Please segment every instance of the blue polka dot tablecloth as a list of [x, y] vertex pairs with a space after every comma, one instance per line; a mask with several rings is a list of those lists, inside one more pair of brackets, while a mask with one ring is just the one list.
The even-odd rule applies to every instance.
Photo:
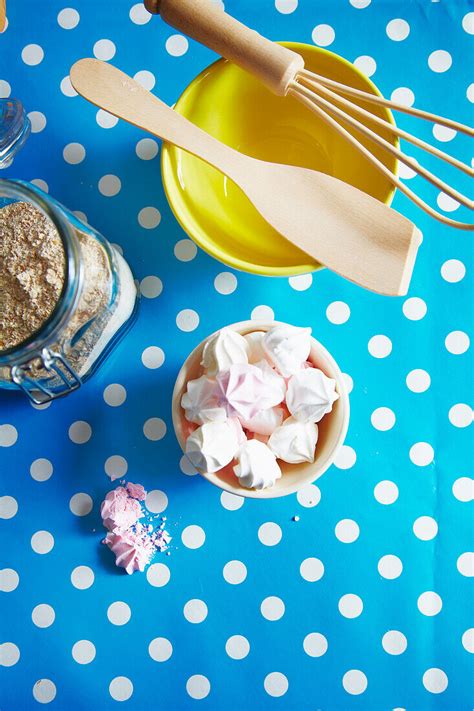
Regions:
[[[140, 282], [142, 295], [138, 321], [98, 373], [80, 391], [40, 411], [12, 393], [0, 393], [0, 710], [25, 711], [43, 704], [62, 711], [129, 710], [288, 711], [465, 711], [473, 703], [472, 488], [472, 244], [470, 236], [434, 222], [397, 194], [394, 205], [417, 223], [424, 236], [408, 297], [393, 300], [364, 291], [325, 270], [313, 275], [274, 279], [234, 272], [197, 249], [175, 221], [161, 188], [159, 144], [135, 128], [110, 118], [75, 95], [67, 75], [76, 59], [93, 55], [111, 61], [173, 104], [190, 80], [215, 57], [210, 51], [179, 35], [132, 0], [82, 0], [37, 2], [8, 0], [9, 26], [0, 39], [0, 93], [21, 98], [32, 121], [32, 136], [3, 176], [33, 180], [120, 246]], [[351, 421], [347, 439], [335, 463], [316, 483], [287, 498], [258, 502], [223, 493], [195, 473], [182, 457], [172, 429], [170, 403], [174, 380], [185, 357], [207, 334], [230, 322], [272, 318], [309, 326], [339, 361], [351, 393]], [[473, 6], [471, 0], [257, 0], [225, 0], [227, 10], [273, 39], [291, 39], [330, 47], [372, 76], [386, 96], [473, 122]], [[172, 539], [171, 555], [159, 554], [145, 574], [125, 575], [101, 541], [100, 503], [111, 486], [107, 473], [117, 473], [148, 488], [150, 509], [165, 516]], [[468, 138], [399, 114], [399, 123], [469, 163], [472, 155]], [[457, 205], [405, 169], [401, 174], [424, 196], [455, 217]], [[457, 185], [468, 192], [467, 176]]]

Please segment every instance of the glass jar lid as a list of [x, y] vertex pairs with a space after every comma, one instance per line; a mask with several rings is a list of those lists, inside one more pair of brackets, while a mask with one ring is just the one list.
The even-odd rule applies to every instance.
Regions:
[[11, 163], [14, 156], [22, 146], [30, 134], [30, 122], [20, 101], [16, 99], [0, 99], [0, 168], [7, 168]]

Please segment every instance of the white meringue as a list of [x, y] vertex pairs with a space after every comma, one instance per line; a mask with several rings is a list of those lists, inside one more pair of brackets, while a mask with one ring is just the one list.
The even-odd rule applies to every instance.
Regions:
[[242, 420], [242, 426], [249, 431], [257, 434], [269, 436], [278, 427], [282, 424], [284, 417], [284, 410], [280, 407], [267, 408], [269, 409], [259, 411], [258, 413], [248, 420]]
[[284, 377], [289, 377], [299, 371], [308, 358], [311, 350], [311, 328], [304, 328], [296, 327], [286, 324], [281, 324], [269, 330], [265, 335], [263, 339], [263, 347], [267, 357], [271, 362]]
[[267, 357], [263, 348], [263, 338], [266, 332], [262, 331], [255, 331], [247, 334], [244, 337], [247, 342], [248, 346], [248, 362], [252, 364], [261, 361]]
[[336, 381], [328, 377], [320, 370], [315, 367], [302, 370], [289, 379], [286, 400], [289, 411], [295, 418], [303, 422], [319, 422], [323, 416], [331, 411], [334, 402], [340, 397], [336, 391]]
[[185, 451], [188, 458], [195, 468], [204, 472], [215, 472], [229, 464], [236, 455], [240, 447], [237, 429], [233, 423], [226, 422], [209, 422], [202, 425], [191, 433], [186, 442]]
[[214, 377], [218, 372], [228, 369], [230, 365], [238, 363], [248, 363], [248, 343], [242, 335], [228, 328], [222, 329], [205, 344], [203, 351], [201, 365], [207, 370], [207, 374]]
[[267, 445], [255, 439], [246, 441], [241, 448], [238, 455], [238, 463], [233, 469], [241, 485], [247, 488], [263, 489], [274, 485], [275, 481], [281, 477], [282, 473], [274, 455]]
[[277, 458], [289, 463], [294, 464], [305, 462], [313, 462], [315, 457], [315, 452], [318, 436], [318, 426], [312, 422], [308, 422], [304, 423], [291, 417], [284, 421], [282, 425], [275, 429], [268, 441], [268, 445]]
[[188, 421], [201, 425], [207, 422], [216, 421], [224, 421], [226, 418], [226, 412], [224, 408], [218, 406], [218, 391], [216, 381], [209, 379], [204, 375], [199, 378], [194, 380], [188, 381], [186, 393], [182, 396], [181, 405], [185, 412], [185, 416]]
[[257, 366], [249, 364], [233, 364], [226, 371], [217, 373], [217, 382], [220, 392], [218, 399], [219, 406], [224, 407], [229, 417], [238, 417], [243, 421], [247, 421], [261, 411], [275, 406], [281, 403], [284, 398], [284, 393], [279, 382], [270, 378]]

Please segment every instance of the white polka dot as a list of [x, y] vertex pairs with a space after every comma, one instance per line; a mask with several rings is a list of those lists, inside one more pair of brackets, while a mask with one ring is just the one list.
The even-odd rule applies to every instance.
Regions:
[[291, 288], [297, 291], [304, 291], [309, 289], [312, 285], [313, 279], [312, 274], [304, 274], [300, 275], [289, 277], [289, 284]]
[[99, 109], [96, 114], [96, 121], [98, 125], [102, 128], [107, 129], [113, 128], [118, 122], [118, 118], [112, 114], [102, 109]]
[[160, 295], [163, 289], [163, 285], [161, 280], [159, 277], [151, 275], [144, 278], [140, 283], [140, 291], [142, 295], [146, 298], [151, 299], [155, 298]]
[[141, 227], [145, 229], [153, 229], [157, 227], [160, 223], [161, 219], [161, 214], [159, 210], [155, 207], [149, 206], [150, 207], [145, 207], [140, 210], [138, 216], [138, 221]]
[[17, 645], [11, 642], [5, 642], [2, 644], [0, 644], [0, 667], [10, 667], [15, 665], [19, 661], [20, 657], [20, 651]]
[[383, 648], [388, 654], [393, 655], [399, 655], [406, 651], [407, 645], [407, 641], [406, 637], [402, 632], [395, 630], [390, 630], [385, 633], [382, 639], [382, 644]]
[[10, 96], [11, 92], [11, 87], [9, 83], [5, 80], [0, 80], [0, 98], [7, 98]]
[[72, 650], [72, 657], [77, 663], [82, 665], [91, 663], [94, 659], [96, 655], [96, 650], [95, 646], [91, 641], [87, 640], [79, 640], [73, 645]]
[[153, 73], [147, 70], [140, 70], [133, 76], [134, 80], [144, 88], [149, 91], [150, 91], [155, 87], [156, 79]]
[[298, 0], [275, 0], [275, 7], [277, 11], [283, 14], [290, 14], [296, 10], [298, 6]]
[[459, 202], [443, 192], [440, 192], [437, 197], [437, 201], [438, 207], [442, 210], [446, 212], [452, 212], [458, 209], [460, 205]]
[[[416, 171], [409, 166], [400, 161], [398, 165], [398, 176], [405, 180], [413, 179], [417, 175]], [[412, 158], [418, 165], [418, 161]]]
[[0, 591], [8, 593], [14, 591], [18, 587], [19, 583], [19, 576], [17, 572], [13, 569], [9, 568], [0, 569]]
[[350, 309], [348, 305], [344, 302], [340, 301], [337, 301], [330, 303], [326, 310], [326, 315], [329, 321], [334, 324], [339, 325], [347, 322], [350, 317]]
[[425, 392], [429, 388], [431, 383], [431, 379], [429, 373], [422, 369], [414, 369], [407, 374], [406, 381], [407, 386], [412, 392], [419, 393]]
[[354, 8], [359, 9], [363, 9], [369, 6], [371, 2], [371, 0], [349, 0], [350, 3]]
[[53, 701], [56, 696], [56, 687], [54, 683], [50, 680], [45, 678], [46, 679], [40, 679], [36, 681], [33, 687], [32, 691], [34, 699], [39, 703], [45, 704]]
[[236, 276], [230, 272], [222, 272], [216, 276], [214, 282], [214, 286], [217, 292], [223, 295], [228, 295], [232, 293], [236, 290], [238, 284]]
[[312, 35], [312, 39], [315, 44], [319, 46], [324, 47], [331, 45], [334, 41], [335, 37], [335, 32], [333, 28], [329, 25], [325, 24], [321, 24], [316, 26], [313, 30]]
[[374, 489], [374, 496], [376, 500], [380, 503], [385, 505], [389, 505], [395, 502], [398, 498], [399, 493], [397, 485], [393, 482], [389, 480], [383, 480], [376, 485]]
[[[47, 193], [49, 192], [49, 188], [47, 183], [44, 180], [37, 178], [30, 180], [31, 183], [44, 192]], [[52, 403], [47, 403], [50, 404]]]
[[384, 358], [388, 356], [392, 351], [392, 342], [387, 336], [383, 335], [376, 335], [371, 337], [368, 343], [368, 350], [371, 355], [376, 358]]
[[465, 15], [464, 16], [462, 22], [462, 26], [465, 32], [469, 34], [474, 34], [474, 12], [470, 12]]
[[225, 647], [226, 652], [229, 657], [236, 660], [240, 660], [248, 656], [250, 649], [250, 645], [246, 637], [239, 635], [234, 635], [227, 639]]
[[114, 43], [108, 39], [101, 39], [94, 43], [93, 50], [94, 56], [98, 59], [103, 61], [107, 61], [113, 58], [116, 52], [116, 48]]
[[126, 400], [127, 394], [125, 387], [120, 384], [114, 383], [109, 385], [104, 389], [103, 396], [104, 400], [106, 404], [112, 407], [117, 407], [123, 404]]
[[13, 446], [16, 442], [18, 438], [18, 433], [16, 429], [13, 425], [8, 424], [0, 425], [0, 446], [4, 447], [8, 447]]
[[43, 48], [36, 44], [29, 44], [24, 47], [21, 53], [21, 56], [24, 63], [30, 66], [34, 66], [40, 64], [44, 57], [44, 53]]
[[468, 350], [470, 345], [470, 341], [469, 337], [465, 332], [461, 331], [451, 331], [446, 337], [445, 342], [445, 346], [447, 350], [451, 353], [455, 355], [460, 355], [464, 353]]
[[274, 671], [270, 673], [265, 677], [264, 682], [264, 687], [267, 694], [273, 697], [279, 697], [283, 696], [287, 692], [289, 685], [287, 677], [283, 673]]
[[401, 574], [403, 570], [403, 565], [401, 560], [397, 556], [389, 554], [382, 557], [378, 562], [378, 571], [381, 576], [386, 579], [393, 579], [398, 578]]
[[196, 525], [188, 525], [183, 531], [181, 535], [182, 542], [187, 548], [194, 549], [200, 548], [204, 543], [206, 539], [206, 535], [204, 530], [200, 526]]
[[54, 538], [50, 532], [44, 530], [40, 530], [33, 534], [31, 538], [31, 546], [34, 552], [41, 554], [47, 554], [53, 549], [54, 545]]
[[335, 534], [338, 540], [344, 543], [352, 543], [358, 539], [360, 532], [359, 526], [354, 520], [348, 519], [344, 519], [339, 521], [336, 525], [335, 530]]
[[146, 574], [148, 583], [154, 587], [161, 587], [165, 586], [169, 582], [171, 575], [169, 568], [165, 564], [159, 563], [155, 563], [150, 565], [148, 569]]
[[439, 141], [443, 142], [447, 142], [453, 140], [457, 133], [454, 129], [438, 124], [434, 124], [432, 131], [435, 138]]
[[444, 692], [448, 686], [448, 678], [446, 674], [442, 669], [436, 668], [429, 668], [423, 675], [423, 684], [427, 691], [434, 694], [438, 694]]
[[259, 527], [258, 532], [258, 537], [261, 543], [267, 546], [273, 546], [278, 544], [281, 540], [282, 536], [282, 532], [281, 527], [277, 524], [273, 522], [266, 522]]
[[5, 495], [0, 497], [0, 519], [9, 519], [13, 518], [16, 514], [18, 510], [18, 504], [15, 498], [9, 495]]
[[150, 20], [152, 16], [146, 9], [144, 5], [140, 2], [132, 6], [129, 13], [129, 17], [134, 24], [141, 25], [147, 24]]
[[313, 484], [309, 484], [304, 486], [297, 492], [296, 497], [299, 504], [306, 508], [314, 507], [318, 505], [321, 499], [321, 494], [320, 490], [317, 486]]
[[273, 596], [269, 596], [262, 601], [260, 608], [261, 613], [263, 617], [269, 621], [276, 621], [282, 618], [285, 612], [285, 605], [283, 601], [279, 597]]
[[69, 76], [65, 76], [61, 81], [60, 85], [60, 89], [63, 94], [68, 97], [74, 97], [78, 95], [71, 83]]
[[395, 423], [396, 419], [395, 413], [389, 408], [385, 407], [379, 407], [372, 412], [371, 416], [371, 420], [372, 426], [376, 429], [380, 431], [387, 431], [393, 428]]
[[132, 696], [133, 692], [133, 685], [130, 679], [124, 676], [120, 676], [113, 678], [109, 685], [109, 692], [111, 697], [116, 701], [122, 702], [128, 700]]
[[112, 197], [116, 195], [120, 192], [121, 188], [121, 183], [120, 179], [116, 176], [111, 174], [107, 174], [100, 178], [98, 185], [99, 192], [104, 196], [108, 197]]
[[343, 677], [342, 681], [343, 687], [348, 694], [355, 695], [359, 695], [365, 692], [367, 688], [368, 683], [366, 675], [360, 670], [353, 669], [346, 672]]
[[30, 401], [30, 406], [34, 409], [40, 411], [47, 409], [51, 406], [52, 402], [50, 401], [45, 403], [39, 404], [34, 403]]
[[363, 602], [361, 598], [357, 595], [348, 593], [341, 597], [338, 603], [338, 608], [341, 615], [349, 619], [357, 618], [362, 613], [363, 609]]
[[428, 60], [428, 64], [431, 70], [437, 73], [442, 73], [448, 71], [452, 64], [452, 58], [448, 51], [442, 50], [436, 50], [429, 55]]
[[414, 94], [412, 90], [406, 87], [399, 87], [394, 90], [391, 94], [391, 100], [396, 103], [406, 106], [410, 107], [414, 104], [415, 98]]
[[180, 330], [186, 332], [190, 332], [194, 330], [198, 327], [199, 323], [199, 316], [197, 312], [191, 309], [183, 309], [177, 314], [176, 319], [176, 324]]
[[471, 83], [468, 87], [466, 91], [466, 96], [468, 100], [472, 103], [474, 103], [474, 83]]
[[402, 41], [406, 39], [409, 35], [410, 31], [410, 27], [407, 21], [403, 19], [398, 18], [390, 20], [386, 27], [386, 31], [387, 35], [391, 40], [396, 41]]
[[466, 274], [466, 270], [465, 266], [462, 261], [455, 259], [451, 259], [444, 262], [441, 268], [441, 274], [444, 280], [451, 283], [456, 283], [462, 280]]
[[300, 568], [300, 573], [304, 580], [311, 582], [315, 582], [319, 580], [323, 577], [324, 573], [324, 566], [321, 560], [315, 557], [311, 557], [302, 561]]
[[440, 596], [436, 593], [432, 591], [428, 591], [423, 593], [418, 597], [417, 604], [419, 611], [423, 614], [427, 616], [435, 616], [441, 611], [442, 607], [442, 601]]
[[171, 56], [178, 57], [183, 56], [187, 52], [189, 45], [187, 38], [178, 34], [176, 34], [169, 37], [166, 41], [165, 46], [166, 50]]
[[80, 20], [80, 16], [77, 10], [70, 8], [65, 8], [58, 13], [57, 17], [57, 21], [61, 28], [68, 30], [73, 29], [77, 26]]
[[144, 138], [137, 142], [136, 147], [136, 153], [138, 157], [142, 160], [152, 160], [157, 156], [159, 149], [157, 142], [155, 140], [148, 138]]
[[110, 622], [116, 626], [120, 626], [124, 625], [130, 621], [131, 615], [131, 610], [128, 604], [124, 602], [120, 601], [113, 602], [115, 603], [110, 604], [107, 610], [107, 616]]
[[257, 321], [272, 322], [276, 319], [272, 308], [266, 305], [259, 305], [254, 308], [251, 313], [251, 320]]
[[78, 164], [82, 162], [85, 158], [86, 152], [84, 148], [81, 144], [77, 143], [69, 143], [63, 150], [63, 157], [66, 162], [70, 164]]
[[457, 568], [460, 574], [467, 577], [474, 577], [474, 552], [464, 552], [458, 557], [457, 562]]
[[163, 364], [165, 359], [165, 355], [163, 351], [160, 347], [156, 346], [149, 346], [143, 351], [141, 359], [144, 366], [150, 369], [155, 369], [161, 367]]
[[84, 590], [89, 588], [93, 585], [95, 577], [93, 570], [87, 566], [81, 565], [74, 568], [71, 574], [71, 582], [74, 587], [80, 590]]
[[325, 636], [319, 633], [309, 633], [305, 638], [303, 642], [303, 647], [305, 652], [308, 656], [315, 657], [319, 657], [323, 656], [326, 652], [328, 648], [328, 644], [327, 640]]
[[179, 466], [183, 474], [187, 476], [194, 476], [198, 474], [197, 470], [195, 468], [188, 459], [186, 455], [183, 455], [180, 460]]
[[75, 421], [69, 428], [68, 433], [69, 437], [73, 443], [78, 444], [83, 444], [89, 441], [90, 437], [91, 439], [92, 431], [91, 427], [86, 421]]
[[158, 441], [164, 438], [166, 434], [167, 430], [166, 424], [161, 418], [153, 417], [145, 421], [143, 428], [143, 432], [146, 438], [151, 441]]
[[459, 403], [452, 406], [449, 411], [449, 419], [452, 425], [459, 428], [463, 428], [468, 426], [472, 424], [473, 418], [473, 413], [472, 408], [467, 404], [463, 403]]
[[165, 492], [157, 489], [149, 491], [146, 497], [145, 503], [148, 510], [155, 514], [164, 512], [168, 505], [168, 498]]
[[31, 128], [31, 133], [38, 133], [44, 130], [47, 122], [45, 115], [41, 112], [37, 111], [32, 111], [28, 113], [28, 119], [30, 120]]
[[221, 494], [220, 499], [221, 505], [226, 509], [230, 511], [234, 511], [239, 509], [243, 506], [244, 502], [244, 497], [239, 496], [229, 492], [223, 491]]
[[375, 59], [373, 57], [366, 55], [362, 55], [358, 57], [353, 62], [357, 69], [369, 77], [375, 73], [377, 67]]
[[72, 513], [77, 516], [84, 516], [90, 513], [92, 509], [93, 505], [93, 500], [88, 494], [84, 493], [77, 493], [72, 496], [69, 503], [69, 507]]
[[32, 462], [30, 469], [30, 474], [33, 479], [39, 482], [47, 481], [52, 475], [53, 471], [53, 466], [51, 462], [47, 459], [43, 458], [39, 458]]
[[246, 580], [247, 574], [247, 569], [244, 563], [238, 560], [232, 560], [225, 564], [223, 571], [223, 576], [226, 581], [230, 584], [235, 585], [240, 584]]
[[474, 479], [467, 477], [459, 477], [454, 483], [452, 488], [453, 494], [459, 501], [464, 502], [469, 502], [474, 500]]
[[413, 531], [416, 537], [424, 541], [432, 540], [436, 536], [438, 532], [438, 525], [436, 521], [432, 517], [428, 516], [421, 516], [414, 521], [413, 527]]
[[470, 653], [474, 653], [474, 628], [470, 628], [465, 631], [462, 636], [462, 644], [465, 649]]
[[160, 662], [164, 662], [171, 658], [173, 652], [173, 648], [171, 642], [167, 639], [163, 637], [157, 637], [150, 642], [148, 649], [149, 654], [151, 658], [155, 661]]
[[49, 627], [54, 623], [55, 617], [55, 612], [52, 606], [43, 603], [38, 605], [33, 609], [32, 614], [32, 620], [35, 625], [40, 628], [45, 628]]
[[195, 257], [197, 253], [197, 247], [195, 243], [188, 239], [182, 239], [175, 244], [174, 250], [174, 254], [176, 258], [180, 261], [185, 262], [192, 261]]
[[[76, 210], [73, 214], [81, 221], [85, 224], [87, 224], [87, 217], [85, 213], [81, 211]], [[114, 248], [118, 249], [118, 245], [114, 243], [111, 243]], [[122, 255], [122, 253], [119, 249], [118, 252], [119, 250]]]
[[123, 456], [119, 455], [112, 455], [107, 458], [104, 464], [104, 468], [105, 472], [110, 478], [113, 481], [124, 476], [128, 469], [128, 462]]
[[420, 320], [426, 315], [427, 309], [426, 303], [421, 298], [417, 297], [411, 297], [406, 300], [403, 304], [403, 312], [406, 318], [413, 320]]
[[335, 459], [334, 464], [337, 468], [342, 469], [346, 469], [351, 468], [355, 464], [357, 456], [355, 450], [351, 447], [347, 445], [343, 445], [339, 451]]
[[208, 613], [208, 609], [206, 603], [199, 599], [191, 599], [184, 605], [183, 612], [184, 616], [187, 621], [191, 623], [196, 624], [203, 622], [206, 618]]
[[411, 460], [415, 465], [420, 466], [426, 466], [432, 463], [434, 456], [434, 452], [433, 448], [429, 443], [423, 442], [418, 442], [413, 445], [410, 449], [409, 455]]
[[203, 675], [197, 674], [190, 676], [186, 683], [186, 690], [189, 696], [194, 699], [199, 700], [206, 698], [209, 695], [211, 686], [208, 678]]

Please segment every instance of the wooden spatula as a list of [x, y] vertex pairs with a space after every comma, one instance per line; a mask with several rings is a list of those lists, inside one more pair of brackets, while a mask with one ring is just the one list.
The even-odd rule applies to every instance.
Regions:
[[266, 221], [286, 239], [332, 270], [356, 283], [374, 291], [388, 295], [404, 295], [407, 291], [421, 237], [414, 224], [397, 212], [363, 192], [331, 176], [313, 170], [263, 161], [249, 157], [218, 141], [166, 105], [131, 78], [110, 64], [94, 59], [83, 59], [72, 65], [70, 79], [76, 91], [95, 105], [193, 154], [219, 170], [239, 186]]

